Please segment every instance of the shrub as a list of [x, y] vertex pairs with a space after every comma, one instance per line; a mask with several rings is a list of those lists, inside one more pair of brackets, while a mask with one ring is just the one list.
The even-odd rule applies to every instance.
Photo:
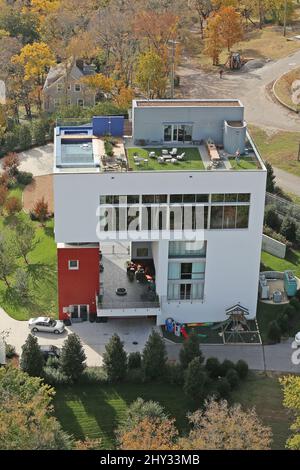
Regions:
[[289, 301], [289, 305], [293, 307], [295, 310], [296, 311], [300, 311], [300, 303], [298, 299], [297, 298], [293, 298]]
[[282, 334], [286, 334], [288, 332], [289, 326], [289, 320], [288, 315], [282, 312], [283, 313], [279, 316], [277, 321], [280, 328]]
[[14, 346], [10, 344], [6, 343], [5, 344], [5, 348], [6, 358], [9, 359], [13, 358], [16, 354], [16, 351]]
[[58, 358], [54, 356], [49, 356], [46, 362], [46, 367], [57, 369], [60, 367], [60, 362], [59, 358]]
[[145, 374], [146, 379], [152, 380], [162, 376], [165, 372], [165, 368], [166, 364], [167, 356], [165, 345], [163, 338], [153, 329], [152, 332], [149, 336], [144, 348], [142, 356], [142, 364]]
[[9, 177], [13, 177], [17, 175], [19, 166], [20, 166], [20, 159], [17, 153], [10, 152], [3, 158], [2, 165], [3, 170], [7, 173]]
[[247, 377], [249, 369], [247, 362], [243, 360], [239, 360], [235, 365], [235, 368], [237, 372], [240, 379], [243, 380]]
[[216, 385], [216, 389], [217, 395], [219, 398], [228, 399], [230, 395], [231, 387], [227, 379], [228, 378], [222, 377], [218, 379]]
[[134, 428], [137, 424], [147, 418], [160, 420], [167, 419], [167, 416], [165, 412], [163, 407], [158, 403], [151, 400], [149, 401], [145, 401], [139, 397], [135, 401], [131, 403], [126, 412], [125, 417], [121, 422], [118, 428], [117, 432], [117, 436], [124, 433], [129, 431]]
[[68, 377], [73, 381], [77, 381], [80, 376], [84, 370], [86, 366], [85, 362], [86, 358], [80, 339], [76, 334], [73, 333], [68, 336], [63, 345], [61, 352], [60, 360], [61, 364], [61, 371]]
[[17, 182], [22, 185], [26, 186], [32, 183], [33, 179], [33, 174], [29, 172], [18, 172], [17, 177]]
[[124, 349], [123, 343], [118, 335], [114, 334], [106, 345], [105, 347], [105, 351], [103, 355], [103, 367], [107, 375], [109, 381], [114, 382], [122, 381], [125, 378], [127, 370], [127, 355]]
[[2, 209], [5, 205], [7, 199], [8, 191], [7, 187], [3, 185], [4, 186], [0, 186], [0, 211], [2, 214]]
[[105, 153], [108, 156], [113, 156], [114, 154], [113, 146], [111, 142], [109, 140], [105, 139], [104, 143]]
[[279, 230], [281, 225], [281, 221], [274, 206], [267, 206], [265, 210], [264, 221], [265, 224], [270, 227], [274, 230], [277, 231]]
[[132, 383], [144, 383], [145, 381], [145, 377], [144, 370], [141, 368], [133, 368], [135, 369], [130, 369], [127, 371], [126, 380], [127, 382]]
[[281, 330], [276, 320], [274, 320], [270, 322], [267, 335], [269, 339], [272, 343], [279, 343], [281, 339]]
[[297, 226], [293, 219], [288, 216], [286, 216], [283, 220], [280, 229], [280, 233], [288, 240], [292, 243], [296, 241], [296, 236]]
[[46, 383], [52, 386], [61, 386], [70, 385], [72, 382], [71, 378], [67, 376], [66, 375], [61, 369], [54, 369], [56, 368], [46, 366], [43, 370], [43, 377]]
[[227, 359], [225, 359], [220, 365], [220, 376], [225, 377], [226, 375], [228, 370], [233, 369], [234, 369], [235, 366], [233, 362]]
[[14, 150], [18, 147], [19, 143], [19, 138], [17, 133], [9, 131], [10, 132], [6, 132], [5, 137], [5, 143], [4, 145], [6, 152], [10, 152]]
[[46, 220], [48, 216], [48, 205], [46, 201], [42, 198], [36, 202], [34, 207], [33, 210], [34, 217], [37, 218], [34, 220], [38, 220], [43, 224]]
[[295, 296], [300, 302], [300, 289], [298, 289], [295, 295]]
[[181, 365], [184, 369], [186, 369], [191, 361], [195, 358], [198, 357], [200, 358], [200, 362], [203, 363], [204, 362], [204, 358], [200, 349], [200, 340], [199, 336], [194, 333], [191, 333], [187, 339], [185, 339], [179, 353], [179, 358]]
[[218, 377], [220, 374], [220, 363], [218, 359], [214, 357], [209, 357], [206, 362], [205, 367], [208, 373], [211, 378], [218, 378]]
[[20, 362], [20, 367], [23, 371], [28, 373], [31, 376], [41, 376], [44, 364], [44, 359], [41, 351], [39, 346], [37, 338], [31, 334], [29, 334], [22, 348], [22, 352]]
[[45, 145], [46, 141], [46, 127], [44, 122], [40, 120], [38, 121], [36, 121], [33, 126], [33, 137], [35, 141], [36, 145], [42, 146], [40, 145]]
[[238, 387], [239, 383], [239, 376], [236, 370], [234, 369], [229, 369], [227, 372], [225, 377], [230, 385], [231, 389], [234, 389]]
[[141, 355], [139, 351], [135, 352], [133, 352], [129, 354], [128, 359], [128, 368], [131, 369], [137, 369], [141, 368], [142, 364], [142, 360]]
[[168, 363], [166, 366], [166, 370], [165, 377], [166, 381], [171, 384], [182, 385], [183, 385], [184, 381], [184, 372], [181, 365], [176, 363], [174, 364]]
[[82, 384], [92, 385], [95, 384], [103, 384], [108, 382], [108, 378], [106, 373], [102, 367], [86, 367], [82, 373], [79, 377], [77, 383]]
[[201, 360], [199, 357], [195, 357], [189, 364], [185, 376], [184, 387], [183, 387], [185, 394], [193, 400], [198, 403], [204, 398], [204, 387], [207, 381], [207, 376], [205, 371], [202, 366]]
[[288, 305], [286, 305], [283, 310], [283, 313], [288, 316], [288, 319], [291, 320], [293, 319], [296, 313], [296, 310], [294, 306], [290, 304]]
[[28, 125], [20, 125], [18, 131], [19, 145], [21, 150], [25, 150], [29, 148], [32, 144], [32, 138], [31, 131]]
[[19, 198], [12, 196], [6, 200], [4, 208], [9, 216], [15, 215], [16, 213], [20, 212], [22, 208], [22, 204]]

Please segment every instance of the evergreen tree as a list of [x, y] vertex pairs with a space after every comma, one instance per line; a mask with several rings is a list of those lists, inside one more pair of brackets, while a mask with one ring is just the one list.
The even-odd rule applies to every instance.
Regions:
[[44, 359], [40, 348], [38, 342], [37, 338], [30, 334], [29, 334], [24, 345], [22, 347], [22, 353], [20, 362], [20, 366], [23, 371], [28, 373], [31, 376], [37, 377], [41, 376], [44, 364]]
[[185, 394], [189, 397], [196, 402], [202, 401], [204, 394], [204, 387], [207, 380], [207, 376], [202, 366], [201, 357], [195, 357], [189, 364], [187, 370], [185, 378], [184, 389]]
[[103, 367], [107, 374], [108, 378], [111, 382], [116, 382], [124, 380], [127, 370], [127, 355], [124, 349], [123, 343], [118, 335], [114, 334], [106, 345], [105, 347], [105, 351], [103, 355]]
[[62, 348], [60, 359], [61, 365], [61, 369], [63, 373], [74, 381], [76, 381], [82, 373], [86, 366], [85, 362], [86, 356], [79, 337], [74, 333], [69, 335], [64, 344]]
[[21, 150], [25, 150], [29, 148], [31, 146], [32, 142], [32, 138], [31, 131], [28, 125], [23, 125], [19, 126], [19, 133], [18, 131], [19, 139], [19, 143]]
[[291, 242], [295, 242], [296, 238], [297, 226], [293, 219], [288, 216], [286, 216], [283, 220], [281, 225], [280, 232], [285, 238]]
[[265, 163], [265, 164], [267, 171], [266, 192], [273, 193], [275, 192], [275, 181], [276, 177], [272, 166], [267, 160]]
[[179, 355], [180, 362], [182, 367], [185, 369], [187, 368], [189, 364], [194, 358], [199, 357], [201, 364], [204, 360], [204, 358], [200, 349], [200, 338], [195, 333], [191, 333], [187, 339], [185, 340], [181, 349]]
[[143, 367], [146, 378], [150, 380], [157, 378], [163, 374], [165, 370], [167, 355], [164, 341], [161, 336], [157, 332], [153, 330], [148, 339], [145, 345], [143, 352]]

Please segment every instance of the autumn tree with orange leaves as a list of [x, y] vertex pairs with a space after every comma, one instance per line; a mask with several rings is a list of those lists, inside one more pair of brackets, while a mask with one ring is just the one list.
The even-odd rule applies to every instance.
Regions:
[[125, 431], [123, 435], [120, 436], [120, 449], [125, 450], [174, 450], [178, 448], [176, 444], [178, 437], [178, 432], [174, 425], [175, 419], [163, 419], [165, 420], [157, 419], [145, 418], [129, 431]]

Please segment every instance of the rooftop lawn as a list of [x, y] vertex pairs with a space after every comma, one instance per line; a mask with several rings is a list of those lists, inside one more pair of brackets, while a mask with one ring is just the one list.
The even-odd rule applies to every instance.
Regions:
[[[204, 170], [205, 168], [203, 163], [198, 149], [190, 147], [182, 148], [178, 149], [180, 153], [185, 152], [185, 160], [180, 161], [176, 164], [169, 162], [162, 164], [157, 161], [157, 159], [151, 158], [149, 156], [149, 152], [154, 151], [158, 157], [161, 153], [162, 147], [158, 148], [137, 148], [127, 148], [127, 156], [130, 168], [135, 171], [174, 171], [187, 170], [195, 171]], [[137, 166], [135, 163], [133, 158], [134, 154], [142, 158], [148, 159], [148, 164], [143, 163], [143, 164]]]
[[239, 158], [239, 162], [235, 161], [235, 157], [229, 157], [230, 165], [231, 163], [231, 168], [235, 170], [253, 170], [260, 169], [260, 166], [257, 160], [247, 156], [242, 156]]
[[[163, 406], [171, 417], [175, 417], [177, 426], [181, 435], [187, 432], [188, 427], [186, 417], [187, 412], [191, 410], [190, 402], [179, 386], [162, 383], [153, 382], [143, 384], [125, 383], [113, 385], [81, 385], [70, 387], [57, 387], [54, 402], [55, 414], [64, 430], [74, 435], [75, 439], [94, 438], [102, 438], [102, 449], [110, 449], [115, 447], [115, 437], [114, 433], [118, 425], [125, 415], [126, 410], [130, 404], [140, 396], [144, 399], [157, 401]], [[271, 377], [250, 372], [248, 377], [232, 395], [232, 402], [240, 402], [244, 408], [254, 406], [265, 425], [271, 426], [273, 433], [273, 449], [283, 449], [289, 433], [289, 420], [288, 415], [282, 404], [282, 392], [277, 378]]]

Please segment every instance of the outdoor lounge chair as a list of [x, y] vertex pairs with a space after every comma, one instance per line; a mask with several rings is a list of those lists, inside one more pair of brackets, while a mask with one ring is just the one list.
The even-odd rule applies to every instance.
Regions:
[[176, 156], [177, 154], [177, 148], [173, 148], [169, 153], [171, 154], [169, 155]]
[[177, 155], [177, 157], [176, 157], [178, 161], [181, 161], [185, 159], [185, 152], [181, 153], [183, 154]]

